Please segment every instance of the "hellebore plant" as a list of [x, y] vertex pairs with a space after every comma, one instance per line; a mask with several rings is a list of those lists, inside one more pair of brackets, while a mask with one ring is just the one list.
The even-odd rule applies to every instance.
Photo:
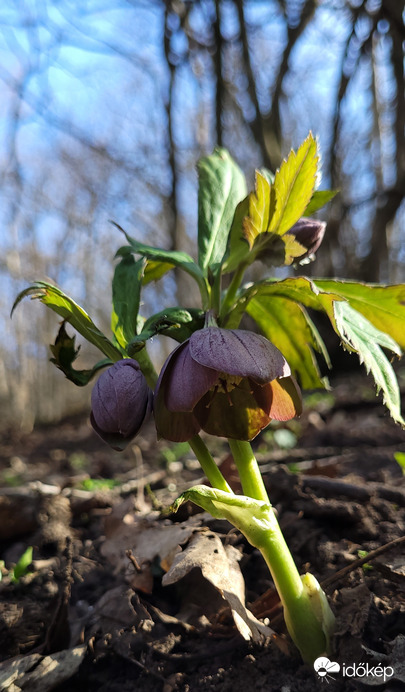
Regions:
[[[140, 243], [117, 226], [128, 242], [118, 250], [112, 288], [112, 340], [105, 336], [77, 303], [55, 286], [40, 280], [19, 293], [14, 307], [27, 295], [40, 299], [64, 319], [52, 348], [52, 362], [73, 382], [82, 387], [105, 367], [93, 390], [91, 421], [97, 433], [114, 448], [121, 450], [135, 437], [152, 408], [158, 437], [174, 441], [188, 441], [212, 487], [195, 485], [174, 503], [174, 510], [189, 498], [216, 517], [227, 518], [264, 556], [279, 594], [288, 631], [305, 661], [311, 662], [329, 651], [334, 617], [319, 583], [311, 573], [300, 576], [278, 525], [250, 442], [271, 420], [288, 421], [302, 412], [300, 387], [312, 389], [328, 386], [318, 369], [316, 350], [329, 366], [327, 350], [306, 309], [324, 311], [345, 348], [357, 353], [372, 374], [393, 418], [402, 425], [398, 382], [383, 348], [400, 356], [405, 345], [405, 285], [378, 286], [328, 279], [311, 279], [293, 274], [281, 281], [269, 276], [253, 283], [243, 283], [247, 268], [258, 259], [268, 267], [300, 265], [312, 260], [324, 237], [326, 224], [310, 217], [334, 197], [334, 192], [315, 189], [319, 178], [317, 144], [311, 133], [296, 152], [292, 151], [274, 175], [265, 169], [257, 171], [255, 190], [247, 194], [244, 175], [224, 148], [199, 161], [198, 222], [198, 261], [185, 252], [160, 249]], [[174, 267], [189, 274], [196, 281], [201, 297], [201, 308], [168, 307], [146, 318], [139, 314], [142, 287], [151, 281], [157, 281]], [[199, 432], [227, 438], [242, 483], [243, 495], [234, 495]], [[105, 355], [90, 370], [77, 370], [73, 366], [78, 354], [74, 338], [66, 333], [67, 322]], [[157, 375], [147, 351], [147, 341], [157, 335], [169, 336], [179, 342]], [[240, 327], [245, 313], [255, 322], [258, 333]]]

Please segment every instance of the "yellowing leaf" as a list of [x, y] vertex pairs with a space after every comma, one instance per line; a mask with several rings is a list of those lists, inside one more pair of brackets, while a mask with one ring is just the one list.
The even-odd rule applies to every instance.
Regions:
[[259, 294], [248, 303], [247, 312], [255, 321], [264, 335], [282, 352], [291, 367], [293, 374], [299, 378], [301, 386], [305, 389], [319, 388], [325, 385], [321, 378], [314, 354], [314, 350], [319, 350], [319, 345], [316, 340], [304, 308], [296, 302], [278, 294], [267, 296]]
[[302, 255], [306, 253], [307, 249], [297, 241], [295, 237], [291, 234], [285, 234], [281, 239], [284, 245], [284, 250], [285, 254], [284, 263], [286, 265], [290, 265], [295, 258], [302, 257]]
[[390, 286], [382, 285], [373, 285], [348, 281], [336, 280], [315, 279], [316, 285], [322, 291], [332, 292], [349, 301], [350, 305], [363, 315], [378, 329], [390, 335], [402, 349], [405, 349], [405, 284], [399, 284]]
[[267, 232], [270, 220], [274, 210], [274, 199], [271, 193], [271, 186], [267, 179], [258, 171], [256, 171], [256, 180], [255, 191], [249, 194], [249, 210], [248, 215], [243, 222], [243, 235], [252, 249], [255, 239], [259, 235]]
[[273, 186], [276, 199], [276, 207], [268, 231], [282, 235], [288, 231], [303, 215], [311, 199], [315, 186], [318, 165], [317, 146], [316, 142], [311, 132], [301, 145], [297, 152], [291, 151], [288, 159], [281, 164], [280, 168], [276, 173]]
[[273, 183], [264, 175], [260, 171], [256, 171], [255, 191], [248, 196], [248, 214], [243, 220], [243, 235], [249, 246], [250, 252], [250, 262], [265, 253], [269, 261], [274, 265], [283, 264], [290, 265], [295, 258], [305, 253], [305, 249], [291, 238], [283, 239], [284, 247], [281, 247], [278, 238], [283, 235], [304, 215], [305, 211], [313, 196], [318, 168], [317, 142], [310, 133], [296, 152], [292, 151], [276, 172]]

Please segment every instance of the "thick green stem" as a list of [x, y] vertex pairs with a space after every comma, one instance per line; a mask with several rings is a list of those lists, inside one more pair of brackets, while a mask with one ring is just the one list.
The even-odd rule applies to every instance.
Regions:
[[229, 493], [233, 493], [230, 487], [219, 469], [205, 444], [198, 434], [196, 435], [188, 441], [188, 443], [195, 454], [205, 474], [212, 486], [212, 487]]
[[246, 496], [263, 501], [270, 504], [268, 496], [258, 464], [249, 442], [230, 439], [228, 439], [228, 443], [241, 480], [243, 492]]
[[309, 574], [301, 577], [294, 562], [270, 503], [257, 462], [249, 442], [228, 440], [231, 451], [241, 479], [244, 495], [268, 504], [265, 521], [253, 527], [249, 526], [245, 537], [260, 550], [269, 568], [284, 608], [285, 619], [289, 633], [300, 651], [304, 660], [312, 663], [320, 655], [328, 651], [328, 635], [333, 625], [334, 619], [325, 596], [315, 578]]
[[206, 279], [203, 278], [197, 282], [200, 290], [201, 300], [203, 310], [205, 311], [210, 309], [211, 299], [211, 289]]
[[271, 573], [283, 606], [286, 625], [291, 637], [299, 650], [304, 660], [310, 663], [323, 654], [328, 653], [329, 638], [334, 622], [334, 617], [327, 602], [326, 597], [315, 578], [309, 574], [300, 576], [273, 511], [269, 510], [270, 525], [266, 531], [261, 532], [259, 539], [255, 543], [265, 559]]
[[243, 278], [243, 276], [248, 265], [248, 263], [242, 262], [238, 267], [235, 272], [226, 293], [221, 307], [219, 316], [221, 320], [224, 319], [228, 312], [231, 310], [236, 298], [237, 292], [239, 288]]
[[147, 351], [146, 347], [144, 347], [136, 353], [134, 357], [138, 362], [145, 377], [149, 386], [153, 389], [156, 385], [158, 379], [158, 375], [152, 362]]
[[218, 269], [214, 278], [213, 283], [211, 287], [210, 307], [212, 311], [213, 310], [215, 315], [219, 314], [221, 298], [221, 273]]

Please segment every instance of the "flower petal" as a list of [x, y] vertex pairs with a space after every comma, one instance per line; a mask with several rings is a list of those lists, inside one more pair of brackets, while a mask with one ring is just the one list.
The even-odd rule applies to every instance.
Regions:
[[[191, 412], [174, 412], [169, 410], [166, 404], [166, 400], [170, 397], [170, 388], [173, 381], [173, 365], [178, 357], [188, 348], [188, 342], [186, 341], [175, 349], [166, 361], [161, 370], [155, 390], [154, 401], [154, 415], [156, 428], [159, 438], [163, 438], [175, 442], [182, 442], [190, 439], [202, 429]], [[176, 384], [175, 390], [177, 391], [178, 385]]]
[[[268, 425], [270, 418], [267, 411], [262, 408], [257, 402], [249, 381], [245, 378], [239, 385], [228, 392], [216, 391], [207, 393], [200, 401], [194, 409], [195, 416], [204, 431], [212, 435], [242, 440], [252, 440], [262, 429]], [[271, 390], [268, 390], [268, 396], [263, 392], [263, 402], [269, 410], [271, 402]], [[255, 385], [258, 389], [263, 390], [271, 386], [263, 387]]]
[[164, 391], [162, 389], [156, 391], [154, 399], [154, 416], [157, 433], [159, 438], [163, 438], [175, 442], [182, 442], [190, 440], [194, 435], [198, 434], [201, 428], [193, 413], [185, 412], [172, 412], [167, 409], [164, 400]]
[[293, 377], [284, 377], [270, 383], [273, 396], [269, 413], [271, 418], [280, 421], [286, 421], [298, 416], [302, 413], [302, 402], [301, 393], [297, 383]]
[[113, 432], [109, 433], [99, 428], [92, 412], [90, 414], [90, 421], [92, 426], [94, 430], [104, 442], [108, 444], [110, 447], [116, 451], [123, 451], [128, 445], [132, 440], [135, 435], [125, 436], [117, 432]]
[[252, 378], [255, 382], [263, 384], [271, 381], [278, 377], [284, 377], [290, 375], [290, 367], [281, 353], [269, 340], [262, 336], [246, 330], [231, 330], [214, 327], [210, 327], [194, 332], [190, 338], [190, 356], [201, 365], [228, 374]]
[[300, 261], [307, 257], [314, 255], [321, 244], [325, 233], [326, 223], [311, 218], [303, 217], [290, 228], [287, 234], [294, 236], [297, 241], [308, 251], [296, 258], [296, 261]]
[[168, 409], [173, 412], [191, 412], [196, 404], [207, 391], [217, 382], [218, 371], [203, 366], [193, 360], [190, 354], [188, 340], [175, 349], [169, 357], [170, 362], [166, 361], [164, 377], [165, 403]]

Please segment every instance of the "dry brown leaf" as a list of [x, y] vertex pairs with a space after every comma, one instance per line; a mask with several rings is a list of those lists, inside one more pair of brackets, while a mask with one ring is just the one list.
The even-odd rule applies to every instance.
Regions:
[[134, 595], [133, 590], [125, 586], [119, 586], [105, 592], [97, 602], [94, 608], [94, 614], [95, 616], [92, 631], [101, 629], [102, 632], [110, 632], [116, 629], [134, 626], [136, 615], [131, 600]]
[[336, 600], [339, 604], [339, 616], [336, 623], [335, 630], [335, 635], [342, 636], [348, 632], [353, 637], [361, 637], [365, 626], [369, 616], [369, 612], [373, 601], [373, 597], [366, 584], [360, 584], [354, 587], [343, 588], [337, 593]]
[[64, 650], [48, 656], [42, 657], [37, 654], [19, 657], [9, 662], [0, 665], [0, 691], [5, 692], [49, 692], [62, 683], [70, 678], [77, 672], [86, 651], [87, 646], [80, 646], [75, 648]]
[[2, 692], [7, 690], [17, 689], [13, 683], [23, 677], [26, 671], [33, 667], [41, 658], [41, 654], [32, 654], [24, 656], [19, 656], [11, 660], [0, 663], [0, 689]]
[[129, 549], [141, 567], [145, 563], [151, 564], [158, 557], [163, 570], [167, 571], [170, 567], [177, 552], [181, 550], [180, 545], [184, 544], [198, 527], [201, 521], [198, 517], [191, 517], [185, 522], [175, 524], [171, 523], [166, 524], [145, 518], [133, 517], [132, 524], [128, 515], [122, 523], [110, 534], [101, 547], [101, 552], [115, 567], [115, 572], [125, 571], [128, 577], [132, 578], [134, 570], [126, 554]]
[[[392, 691], [403, 689], [401, 683], [405, 684], [405, 635], [400, 634], [392, 641], [387, 646], [390, 650], [388, 654], [383, 654], [363, 646], [362, 648], [366, 655], [370, 666], [377, 666], [385, 668], [385, 672], [392, 686]], [[379, 675], [372, 675], [360, 678], [362, 685], [375, 686], [381, 687], [382, 682], [381, 677], [381, 671]]]
[[265, 637], [272, 637], [273, 631], [258, 620], [254, 616], [245, 606], [245, 587], [243, 577], [239, 567], [240, 553], [231, 545], [224, 547], [219, 537], [214, 533], [206, 531], [193, 535], [185, 549], [175, 557], [172, 566], [162, 580], [163, 585], [174, 584], [190, 573], [195, 568], [199, 568], [204, 578], [212, 584], [229, 604], [237, 628], [244, 639], [258, 641]]

